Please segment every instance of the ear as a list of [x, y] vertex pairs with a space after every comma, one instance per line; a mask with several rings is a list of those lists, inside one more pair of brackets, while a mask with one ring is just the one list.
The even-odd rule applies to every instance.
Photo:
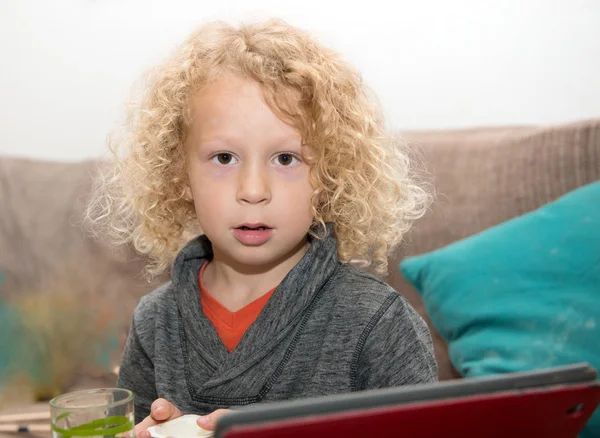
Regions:
[[193, 197], [191, 189], [189, 185], [186, 185], [184, 189], [184, 199], [190, 202], [193, 202]]

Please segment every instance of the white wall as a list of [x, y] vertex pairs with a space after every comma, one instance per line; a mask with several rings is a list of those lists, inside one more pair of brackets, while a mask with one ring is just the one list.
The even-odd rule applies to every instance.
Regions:
[[600, 1], [592, 0], [413, 1], [367, 0], [360, 2], [316, 0], [0, 0], [0, 153], [71, 160], [95, 156], [104, 152], [106, 135], [118, 125], [127, 95], [137, 76], [162, 58], [200, 22], [214, 18], [237, 19], [278, 16], [314, 32], [323, 42], [343, 52], [363, 73], [366, 80], [379, 95], [391, 126], [400, 129], [417, 129], [507, 124], [553, 123], [600, 116]]

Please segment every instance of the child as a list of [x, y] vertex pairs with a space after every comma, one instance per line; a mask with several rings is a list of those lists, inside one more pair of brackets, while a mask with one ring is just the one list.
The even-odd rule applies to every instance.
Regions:
[[[353, 266], [357, 263], [385, 273], [387, 255], [427, 206], [429, 196], [410, 179], [407, 157], [385, 136], [377, 107], [368, 100], [359, 75], [335, 53], [322, 47], [301, 31], [275, 20], [236, 28], [218, 22], [198, 29], [156, 74], [140, 107], [134, 111], [125, 155], [115, 148], [116, 171], [106, 183], [107, 194], [90, 207], [92, 212], [100, 208], [100, 218], [114, 217], [113, 230], [155, 261], [150, 271], [157, 274], [171, 265], [171, 281], [143, 298], [136, 308], [121, 365], [118, 385], [134, 391], [136, 418], [138, 436], [149, 436], [146, 427], [184, 413], [217, 414], [200, 418], [199, 425], [211, 430], [217, 417], [227, 409], [255, 403], [436, 381], [437, 375], [431, 340], [426, 325], [406, 301], [382, 280]], [[191, 233], [200, 236], [181, 246]]]

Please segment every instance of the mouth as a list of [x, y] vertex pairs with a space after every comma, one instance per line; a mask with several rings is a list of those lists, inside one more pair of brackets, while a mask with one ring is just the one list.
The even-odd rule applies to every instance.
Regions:
[[269, 230], [272, 228], [267, 225], [259, 223], [260, 224], [243, 224], [236, 227], [234, 228], [236, 229], [246, 231], [262, 231]]
[[272, 228], [265, 224], [261, 223], [244, 223], [233, 229], [233, 235], [239, 242], [246, 246], [261, 246], [271, 239], [272, 235]]

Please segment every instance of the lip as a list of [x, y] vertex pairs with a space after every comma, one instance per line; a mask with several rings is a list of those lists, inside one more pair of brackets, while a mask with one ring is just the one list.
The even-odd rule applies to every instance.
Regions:
[[[241, 244], [248, 246], [259, 246], [267, 242], [272, 237], [273, 229], [267, 225], [262, 223], [244, 223], [233, 229], [233, 235]], [[253, 228], [255, 229], [242, 230], [242, 227]], [[259, 227], [265, 227], [265, 230], [258, 230]]]
[[236, 229], [239, 229], [243, 227], [251, 228], [255, 228], [264, 227], [268, 229], [269, 229], [273, 228], [263, 223], [243, 223], [234, 228]]

